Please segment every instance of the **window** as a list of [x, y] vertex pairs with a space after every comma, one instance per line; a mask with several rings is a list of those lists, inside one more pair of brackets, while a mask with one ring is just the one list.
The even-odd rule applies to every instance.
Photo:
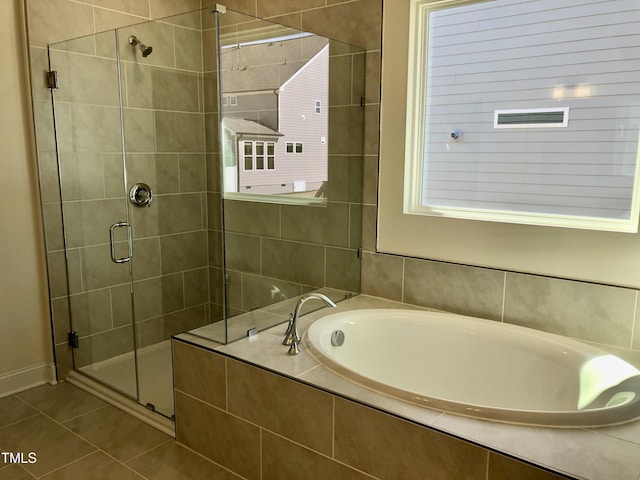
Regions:
[[244, 171], [257, 170], [265, 170], [265, 164], [267, 170], [275, 170], [275, 142], [255, 141], [241, 141], [242, 144]]
[[316, 100], [315, 103], [315, 112], [316, 114], [320, 114], [321, 112], [321, 102], [320, 100]]
[[275, 168], [275, 143], [273, 142], [267, 142], [267, 169], [270, 170], [274, 170]]
[[494, 128], [544, 128], [567, 127], [569, 118], [569, 108], [544, 108], [542, 109], [516, 110], [496, 110], [494, 116]]
[[253, 142], [246, 141], [241, 143], [245, 144], [243, 147], [244, 155], [244, 170], [253, 170]]
[[294, 153], [299, 154], [303, 153], [303, 143], [301, 142], [287, 142], [286, 145], [286, 152], [289, 153]]
[[[415, 1], [413, 38], [409, 40], [417, 61], [409, 80], [407, 147], [408, 197], [405, 206], [406, 213], [499, 222], [626, 232], [638, 232], [638, 144], [637, 111], [619, 106], [639, 103], [640, 88], [624, 83], [629, 63], [638, 63], [635, 49], [620, 49], [620, 40], [603, 40], [603, 35], [618, 35], [626, 29], [630, 18], [615, 1], [605, 6], [591, 2], [557, 10], [555, 0], [527, 0], [527, 9], [517, 10], [515, 0], [498, 0], [477, 4], [434, 8], [431, 1]], [[569, 109], [575, 114], [569, 125]]]
[[[628, 76], [640, 76], [637, 59], [639, 5], [625, 11], [621, 2], [568, 1], [560, 8], [550, 0], [437, 1], [430, 4], [440, 10], [428, 10], [426, 1], [415, 1], [383, 6], [383, 39], [387, 39], [383, 56], [377, 251], [429, 259], [634, 287], [640, 286], [640, 234], [634, 233], [638, 215], [637, 169], [640, 116], [640, 86]], [[606, 209], [597, 216], [549, 213], [561, 223], [551, 226], [539, 211], [522, 223], [528, 212], [516, 211], [513, 221], [488, 215], [496, 212], [488, 208], [453, 207], [451, 197], [429, 207], [422, 205], [423, 180], [443, 181], [440, 176], [459, 170], [461, 184], [466, 181], [467, 201], [482, 199], [481, 187], [501, 185], [540, 199], [539, 191], [525, 192], [530, 186], [521, 178], [524, 173], [551, 175], [537, 185], [555, 189], [555, 197], [566, 201], [570, 193], [570, 206], [593, 211], [593, 206], [612, 200], [619, 204], [617, 209]], [[567, 108], [568, 127], [494, 128], [495, 111]], [[409, 39], [422, 29], [429, 42], [413, 44]], [[429, 46], [436, 49], [447, 45], [446, 49], [430, 56], [430, 64], [425, 66]], [[441, 191], [456, 194], [462, 191], [448, 183]], [[460, 22], [463, 12], [473, 13], [474, 21]], [[455, 29], [454, 35], [438, 37], [438, 30]], [[427, 162], [427, 175], [423, 177], [424, 151], [431, 162]], [[499, 58], [505, 47], [511, 49], [510, 57]], [[436, 67], [448, 70], [449, 74], [435, 75]], [[462, 133], [459, 140], [449, 137], [456, 129]], [[558, 173], [566, 183], [551, 182]], [[440, 25], [428, 30], [432, 18]], [[424, 89], [404, 88], [422, 83]], [[427, 122], [412, 122], [413, 118], [431, 119]], [[555, 199], [549, 190], [543, 198]], [[469, 107], [481, 115], [469, 115]], [[427, 140], [420, 149], [418, 139]], [[411, 157], [421, 161], [404, 163]], [[581, 190], [588, 195], [574, 195]]]

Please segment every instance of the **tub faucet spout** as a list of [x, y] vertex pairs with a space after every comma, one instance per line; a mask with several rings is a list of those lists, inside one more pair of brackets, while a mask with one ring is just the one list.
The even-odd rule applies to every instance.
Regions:
[[327, 306], [336, 307], [336, 304], [329, 298], [325, 295], [318, 293], [311, 293], [300, 298], [295, 307], [294, 312], [290, 314], [286, 333], [282, 343], [290, 347], [288, 351], [289, 355], [296, 355], [300, 353], [299, 345], [300, 339], [297, 328], [297, 321], [302, 305], [309, 300], [315, 299], [323, 301]]

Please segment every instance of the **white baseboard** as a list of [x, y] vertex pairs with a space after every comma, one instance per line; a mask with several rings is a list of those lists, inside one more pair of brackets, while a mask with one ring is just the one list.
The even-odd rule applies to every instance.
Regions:
[[44, 363], [0, 375], [0, 398], [6, 397], [47, 383], [52, 384], [56, 384], [56, 377], [55, 366], [51, 364]]

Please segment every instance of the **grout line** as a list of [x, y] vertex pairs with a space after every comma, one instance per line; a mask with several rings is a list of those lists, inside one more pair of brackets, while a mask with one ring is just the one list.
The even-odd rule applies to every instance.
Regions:
[[633, 315], [630, 341], [629, 348], [633, 349], [634, 340], [637, 320], [638, 308], [638, 301], [639, 293], [637, 290], [635, 293], [635, 299]]
[[507, 273], [506, 271], [504, 272], [503, 285], [502, 305], [501, 312], [501, 322], [504, 323], [505, 319], [506, 294], [507, 282]]
[[260, 480], [263, 480], [263, 435], [264, 429], [260, 427], [259, 434], [259, 472]]
[[486, 455], [486, 480], [490, 480], [489, 479], [490, 470], [489, 472], [490, 457], [490, 450], [487, 450]]
[[132, 457], [125, 461], [121, 462], [122, 463], [126, 463], [138, 458], [142, 456], [171, 442], [176, 440], [171, 438], [151, 448]]
[[99, 452], [101, 451], [99, 449], [91, 452], [81, 457], [75, 459], [63, 465], [57, 467], [42, 474], [40, 478], [45, 475], [49, 475], [50, 474], [58, 471], [70, 466]]
[[332, 394], [332, 445], [331, 458], [335, 460], [335, 451], [336, 423], [335, 419], [336, 415], [336, 405], [335, 407], [336, 400], [336, 396]]

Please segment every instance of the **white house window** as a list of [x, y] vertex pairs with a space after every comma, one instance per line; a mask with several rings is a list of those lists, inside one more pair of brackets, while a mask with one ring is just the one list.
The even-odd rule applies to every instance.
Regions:
[[292, 142], [287, 142], [286, 145], [286, 153], [294, 153], [294, 143]]
[[274, 170], [275, 168], [275, 143], [273, 142], [267, 142], [267, 169], [270, 170]]
[[299, 154], [303, 153], [303, 143], [300, 142], [296, 142], [295, 145], [295, 153]]
[[275, 170], [275, 142], [266, 141], [241, 141], [243, 156], [243, 165], [245, 171], [258, 170]]
[[404, 213], [497, 222], [637, 233], [639, 212], [638, 149], [640, 106], [640, 51], [636, 46], [640, 40], [637, 28], [638, 11], [629, 12], [626, 2], [581, 1], [559, 8], [556, 0], [497, 0], [464, 5], [423, 0], [412, 1], [407, 111]]
[[321, 112], [321, 102], [320, 100], [316, 100], [315, 103], [315, 112], [316, 114], [320, 114]]
[[255, 166], [256, 170], [264, 170], [265, 164], [265, 149], [264, 142], [255, 142]]
[[253, 142], [249, 141], [243, 141], [243, 148], [244, 156], [243, 154], [244, 164], [244, 170], [253, 170]]
[[494, 114], [494, 128], [544, 128], [567, 127], [569, 118], [569, 108], [544, 108], [536, 109], [496, 110]]

